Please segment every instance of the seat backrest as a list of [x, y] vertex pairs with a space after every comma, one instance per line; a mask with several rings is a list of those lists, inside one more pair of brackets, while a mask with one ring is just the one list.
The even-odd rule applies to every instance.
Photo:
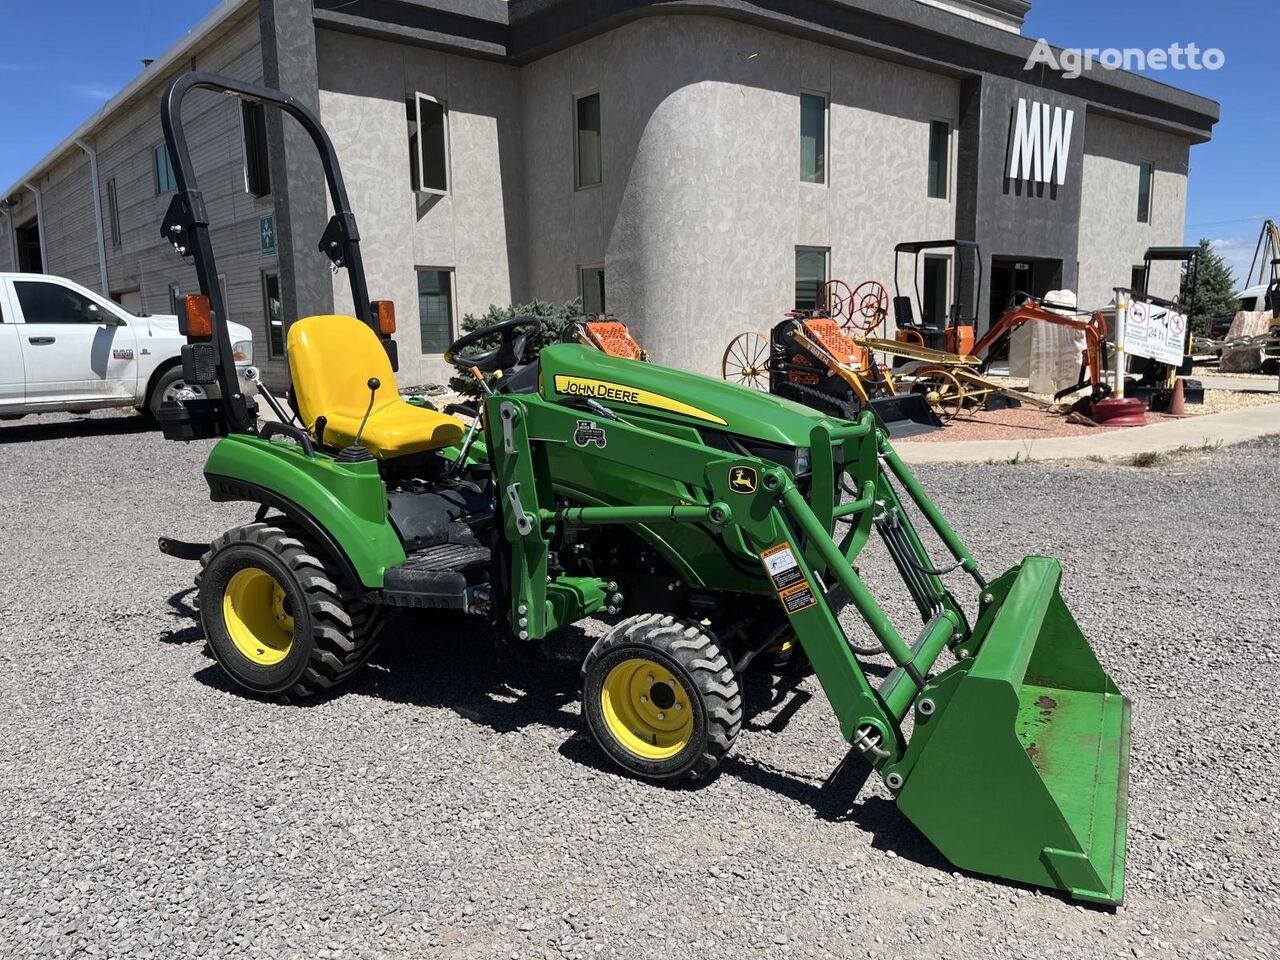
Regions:
[[374, 376], [381, 382], [372, 407], [375, 411], [400, 400], [394, 372], [383, 344], [371, 328], [352, 316], [319, 315], [300, 320], [289, 326], [287, 348], [294, 395], [300, 414], [308, 429], [313, 428], [317, 417], [337, 414], [362, 417], [370, 399], [368, 380]]

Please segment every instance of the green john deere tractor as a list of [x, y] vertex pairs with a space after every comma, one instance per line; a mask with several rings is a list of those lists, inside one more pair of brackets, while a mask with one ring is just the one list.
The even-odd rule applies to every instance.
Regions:
[[[202, 398], [181, 398], [161, 411], [167, 437], [216, 438], [204, 470], [213, 500], [256, 504], [256, 517], [209, 544], [163, 540], [165, 553], [197, 560], [201, 624], [218, 662], [237, 683], [258, 694], [304, 696], [332, 688], [356, 672], [375, 650], [387, 606], [461, 611], [493, 626], [509, 645], [533, 644], [586, 617], [614, 622], [582, 664], [582, 711], [591, 736], [621, 769], [649, 781], [686, 781], [711, 774], [732, 748], [743, 719], [742, 671], [790, 630], [810, 661], [853, 752], [878, 772], [904, 814], [957, 866], [1110, 904], [1122, 900], [1130, 707], [1098, 661], [1059, 594], [1060, 564], [1033, 556], [990, 582], [867, 413], [844, 422], [779, 398], [659, 365], [614, 357], [579, 344], [548, 345], [532, 363], [520, 363], [524, 341], [539, 321], [520, 317], [461, 338], [449, 351], [454, 362], [484, 374], [487, 389], [474, 423], [401, 400], [394, 383], [393, 309], [368, 299], [355, 224], [331, 144], [314, 114], [277, 91], [199, 72], [175, 79], [165, 94], [161, 115], [179, 186], [162, 230], [193, 261], [202, 292], [186, 298], [184, 378], [207, 387]], [[320, 150], [334, 211], [319, 248], [350, 275], [355, 315], [299, 319], [288, 331], [293, 410], [261, 389], [277, 420], [261, 422], [236, 381], [206, 215], [183, 132], [181, 104], [197, 87], [278, 107], [303, 126]], [[853, 563], [873, 532], [881, 538], [918, 609], [922, 627], [905, 638], [877, 604]], [[833, 612], [851, 602], [897, 666], [874, 686]], [[972, 577], [971, 617], [943, 578], [954, 571]], [[922, 521], [951, 554], [945, 565], [930, 557], [917, 531]]]

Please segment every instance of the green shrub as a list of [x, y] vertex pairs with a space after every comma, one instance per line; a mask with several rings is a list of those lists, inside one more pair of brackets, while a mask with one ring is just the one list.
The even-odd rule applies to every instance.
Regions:
[[[520, 363], [532, 362], [544, 345], [558, 342], [571, 322], [582, 317], [581, 299], [577, 299], [558, 305], [545, 301], [536, 299], [528, 303], [503, 307], [491, 305], [486, 313], [479, 316], [468, 314], [461, 319], [461, 330], [463, 335], [522, 315], [533, 315], [542, 320], [543, 328], [528, 338]], [[467, 396], [477, 396], [482, 391], [472, 375], [459, 373], [450, 378], [449, 386], [458, 393]], [[501, 336], [496, 335], [468, 348], [468, 352], [478, 352], [498, 345]]]

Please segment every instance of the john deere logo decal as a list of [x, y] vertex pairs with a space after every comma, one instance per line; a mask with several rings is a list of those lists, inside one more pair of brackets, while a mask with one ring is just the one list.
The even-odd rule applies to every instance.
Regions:
[[732, 491], [742, 494], [752, 494], [758, 489], [758, 474], [755, 468], [744, 466], [730, 468], [729, 484]]

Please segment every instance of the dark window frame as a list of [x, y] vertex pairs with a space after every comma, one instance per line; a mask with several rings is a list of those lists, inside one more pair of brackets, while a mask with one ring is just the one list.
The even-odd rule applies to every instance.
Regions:
[[269, 196], [272, 191], [266, 123], [266, 109], [264, 104], [241, 100], [242, 143], [246, 191], [259, 199]]
[[[933, 330], [945, 330], [949, 322], [953, 293], [951, 272], [952, 268], [952, 258], [944, 255], [924, 255], [923, 260], [923, 271], [921, 297], [921, 325]], [[941, 267], [943, 271], [941, 283], [936, 296], [930, 297], [929, 271], [931, 266]], [[941, 315], [934, 317], [935, 311]]]
[[[599, 90], [576, 94], [573, 99], [574, 123], [574, 164], [575, 190], [590, 189], [601, 186], [603, 182], [603, 142], [602, 99]], [[593, 170], [584, 172], [584, 166], [589, 160], [584, 159], [584, 134], [594, 134], [595, 140], [594, 152], [588, 151], [586, 156], [594, 158]], [[595, 101], [595, 129], [584, 128], [583, 106], [593, 100]]]
[[[266, 334], [268, 358], [273, 359], [283, 358], [286, 354], [286, 334], [282, 301], [280, 291], [279, 270], [261, 270], [261, 291], [263, 300], [264, 320], [264, 326]], [[280, 305], [279, 348], [276, 349], [275, 327], [272, 321], [271, 300], [269, 282], [274, 277], [276, 298]]]
[[[445, 353], [450, 343], [456, 338], [458, 326], [457, 309], [456, 269], [451, 267], [431, 266], [416, 266], [415, 273], [418, 294], [420, 350], [421, 355], [430, 357], [441, 356]], [[422, 284], [423, 274], [434, 274], [447, 277], [447, 289], [444, 293], [448, 317], [447, 322], [448, 326], [439, 350], [428, 349], [422, 313], [422, 298], [424, 294]], [[441, 295], [436, 291], [435, 296]]]
[[[830, 116], [830, 96], [826, 93], [814, 90], [802, 90], [799, 95], [800, 117], [800, 179], [802, 183], [825, 187], [828, 181], [828, 167]], [[817, 144], [814, 160], [814, 168], [812, 172], [806, 170], [804, 150], [806, 135], [806, 100], [820, 102], [819, 114], [821, 127], [815, 140]]]
[[153, 149], [153, 171], [156, 196], [162, 196], [176, 189], [176, 177], [167, 144], [161, 143]]
[[1154, 183], [1156, 168], [1154, 162], [1142, 161], [1139, 165], [1138, 201], [1137, 222], [1151, 225], [1153, 221], [1154, 195]]
[[[948, 120], [933, 117], [929, 125], [928, 188], [928, 199], [950, 200], [951, 153], [952, 123]], [[946, 132], [939, 135], [939, 128]]]
[[[450, 125], [448, 105], [444, 99], [421, 92], [416, 92], [406, 99], [406, 111], [410, 157], [410, 180], [412, 192], [446, 196], [452, 191]], [[433, 132], [430, 145], [424, 137], [424, 115], [429, 115], [432, 121], [438, 118], [438, 132]], [[428, 158], [426, 151], [430, 148], [436, 156]], [[428, 159], [433, 159], [432, 169], [428, 169]]]
[[[804, 245], [797, 245], [794, 250], [794, 263], [793, 276], [795, 300], [795, 310], [809, 310], [817, 308], [818, 296], [823, 285], [830, 279], [831, 265], [831, 247]], [[802, 255], [815, 255], [820, 255], [822, 259], [822, 268], [821, 275], [814, 288], [812, 302], [801, 298], [800, 293], [801, 277], [800, 273], [801, 259]], [[804, 282], [810, 282], [807, 276]]]
[[[581, 264], [578, 269], [579, 285], [579, 294], [582, 304], [583, 314], [590, 315], [607, 313], [607, 305], [605, 267], [603, 263]], [[599, 310], [588, 310], [588, 273], [598, 274], [598, 282]]]

